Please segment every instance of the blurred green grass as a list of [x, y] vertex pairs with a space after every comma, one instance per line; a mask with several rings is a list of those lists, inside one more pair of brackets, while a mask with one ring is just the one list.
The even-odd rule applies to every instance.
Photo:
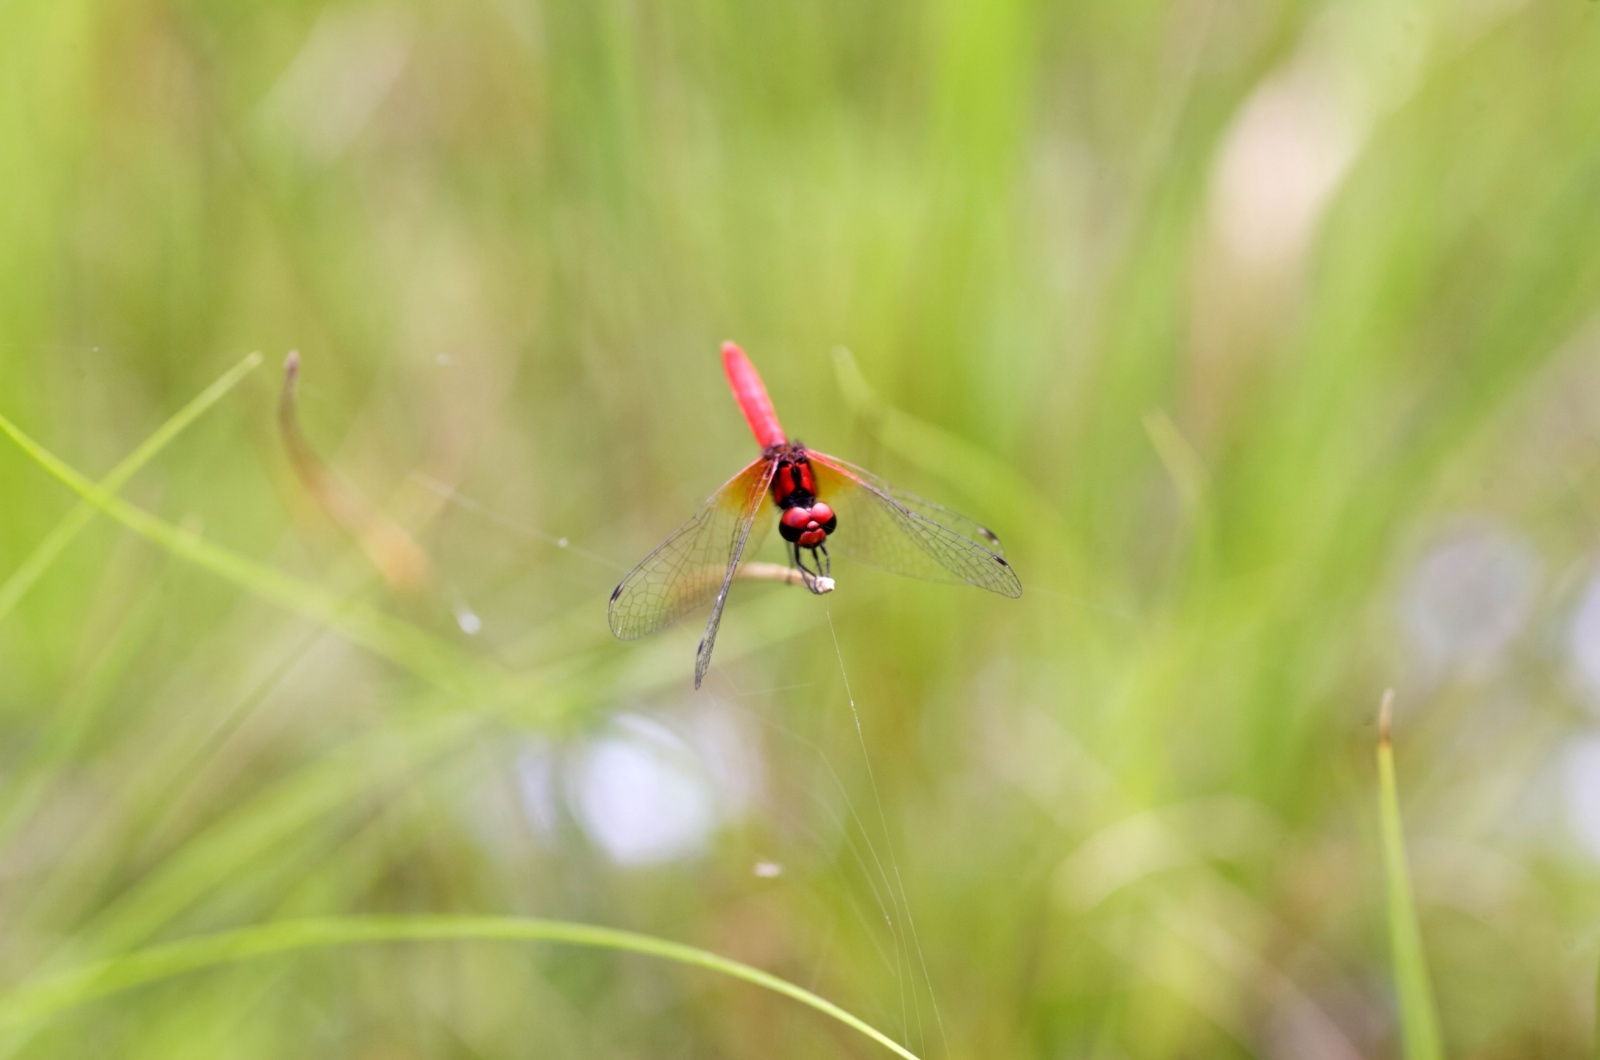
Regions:
[[[906, 4], [386, 3], [257, 6], [16, 0], [0, 6], [0, 414], [91, 482], [101, 480], [182, 406], [253, 350], [266, 360], [116, 492], [158, 541], [96, 517], [0, 624], [0, 970], [9, 992], [46, 973], [161, 943], [293, 916], [522, 915], [598, 923], [704, 947], [808, 987], [932, 1057], [1396, 1056], [1399, 1050], [1368, 709], [1384, 686], [1401, 690], [1407, 848], [1447, 1056], [1519, 1057], [1583, 1052], [1593, 1023], [1597, 866], [1595, 556], [1600, 260], [1600, 10], [1590, 3]], [[779, 998], [614, 955], [458, 943], [281, 955], [144, 987], [64, 1013], [5, 1044], [19, 1056], [868, 1056], [876, 1047]], [[1026, 586], [1017, 603], [840, 566], [841, 591], [821, 601], [760, 584], [737, 587], [704, 694], [688, 691], [696, 628], [630, 646], [609, 641], [603, 602], [621, 573], [751, 454], [715, 360], [724, 337], [750, 350], [791, 433], [993, 524]], [[304, 431], [344, 478], [418, 537], [436, 574], [429, 593], [394, 595], [299, 488], [275, 432], [276, 364], [300, 350]], [[694, 842], [643, 865], [608, 847], [592, 785], [609, 752], [646, 747], [706, 802]], [[11, 444], [0, 448], [0, 578], [12, 577], [80, 500]], [[876, 796], [846, 702], [840, 658], [860, 712]]]

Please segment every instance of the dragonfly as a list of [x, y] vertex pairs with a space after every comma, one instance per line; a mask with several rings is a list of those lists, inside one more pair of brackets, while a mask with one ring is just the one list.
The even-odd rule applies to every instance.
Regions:
[[[965, 583], [1014, 599], [1022, 594], [1020, 582], [993, 531], [938, 504], [893, 488], [876, 476], [852, 464], [786, 438], [764, 384], [748, 356], [733, 342], [722, 345], [722, 363], [734, 396], [762, 452], [717, 490], [698, 512], [644, 558], [614, 589], [608, 605], [609, 627], [617, 639], [632, 640], [660, 630], [711, 602], [711, 610], [696, 653], [695, 688], [699, 689], [707, 671], [729, 591], [747, 553], [753, 554], [774, 521], [793, 565], [805, 587], [818, 594], [832, 590], [830, 544], [856, 559], [891, 572], [925, 580]], [[768, 497], [779, 512], [776, 520], [758, 518]]]

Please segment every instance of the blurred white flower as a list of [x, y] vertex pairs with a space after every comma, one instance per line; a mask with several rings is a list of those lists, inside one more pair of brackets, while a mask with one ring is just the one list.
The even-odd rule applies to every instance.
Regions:
[[1600, 710], [1600, 570], [1597, 570], [1590, 580], [1568, 630], [1567, 646], [1572, 662], [1591, 695], [1591, 706]]
[[624, 715], [615, 721], [612, 732], [588, 744], [575, 759], [567, 790], [574, 812], [587, 834], [617, 863], [627, 865], [655, 864], [697, 855], [705, 849], [718, 826], [742, 814], [760, 787], [760, 761], [751, 742], [731, 717], [708, 710], [692, 717], [682, 734], [653, 719], [639, 715]]
[[517, 756], [515, 766], [516, 783], [525, 817], [529, 824], [539, 832], [552, 833], [559, 823], [559, 811], [555, 793], [556, 758], [551, 746], [543, 741], [531, 741]]
[[585, 829], [613, 860], [623, 864], [653, 864], [699, 853], [706, 844], [716, 819], [713, 793], [705, 778], [660, 754], [659, 750], [629, 739], [606, 738], [587, 748], [573, 792], [575, 808]]
[[1593, 857], [1600, 861], [1600, 735], [1591, 735], [1572, 740], [1564, 754], [1562, 768], [1566, 811], [1570, 825], [1579, 840]]
[[1361, 131], [1337, 99], [1333, 88], [1313, 67], [1302, 63], [1264, 81], [1244, 104], [1222, 144], [1214, 175], [1209, 206], [1212, 223], [1234, 255], [1243, 262], [1271, 268], [1297, 259], [1359, 147]]
[[1480, 526], [1461, 531], [1433, 547], [1411, 570], [1400, 604], [1402, 623], [1413, 646], [1433, 673], [1455, 667], [1479, 674], [1493, 670], [1506, 647], [1524, 627], [1532, 609], [1540, 567], [1536, 553], [1524, 539], [1497, 528]]
[[464, 602], [457, 602], [453, 608], [454, 614], [459, 627], [466, 635], [475, 635], [481, 632], [482, 625], [480, 617]]
[[724, 710], [708, 708], [697, 712], [688, 719], [686, 737], [710, 774], [718, 791], [726, 817], [739, 816], [760, 795], [763, 784], [762, 762], [747, 726], [736, 716]]

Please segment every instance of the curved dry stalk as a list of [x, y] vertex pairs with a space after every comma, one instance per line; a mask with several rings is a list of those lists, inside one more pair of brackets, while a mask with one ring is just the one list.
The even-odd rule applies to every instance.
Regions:
[[291, 351], [286, 359], [278, 412], [279, 427], [289, 459], [303, 488], [328, 518], [353, 538], [391, 588], [411, 592], [425, 589], [430, 579], [430, 564], [424, 551], [404, 529], [377, 510], [329, 470], [304, 437], [298, 422], [296, 393], [300, 362], [298, 351]]

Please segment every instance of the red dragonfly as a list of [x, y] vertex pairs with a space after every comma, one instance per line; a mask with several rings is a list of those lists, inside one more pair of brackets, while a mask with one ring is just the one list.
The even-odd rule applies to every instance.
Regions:
[[699, 688], [707, 670], [728, 592], [747, 549], [754, 552], [770, 523], [756, 520], [767, 494], [781, 513], [776, 521], [792, 562], [807, 587], [817, 594], [831, 589], [830, 542], [865, 562], [896, 573], [930, 580], [965, 582], [1008, 597], [1020, 597], [1022, 587], [995, 534], [978, 523], [924, 499], [894, 489], [875, 476], [851, 464], [786, 438], [761, 378], [742, 349], [730, 341], [722, 346], [723, 364], [733, 393], [763, 452], [712, 495], [701, 510], [640, 562], [612, 592], [608, 612], [610, 629], [619, 639], [631, 640], [656, 631], [713, 600], [705, 631], [697, 650], [694, 687]]

